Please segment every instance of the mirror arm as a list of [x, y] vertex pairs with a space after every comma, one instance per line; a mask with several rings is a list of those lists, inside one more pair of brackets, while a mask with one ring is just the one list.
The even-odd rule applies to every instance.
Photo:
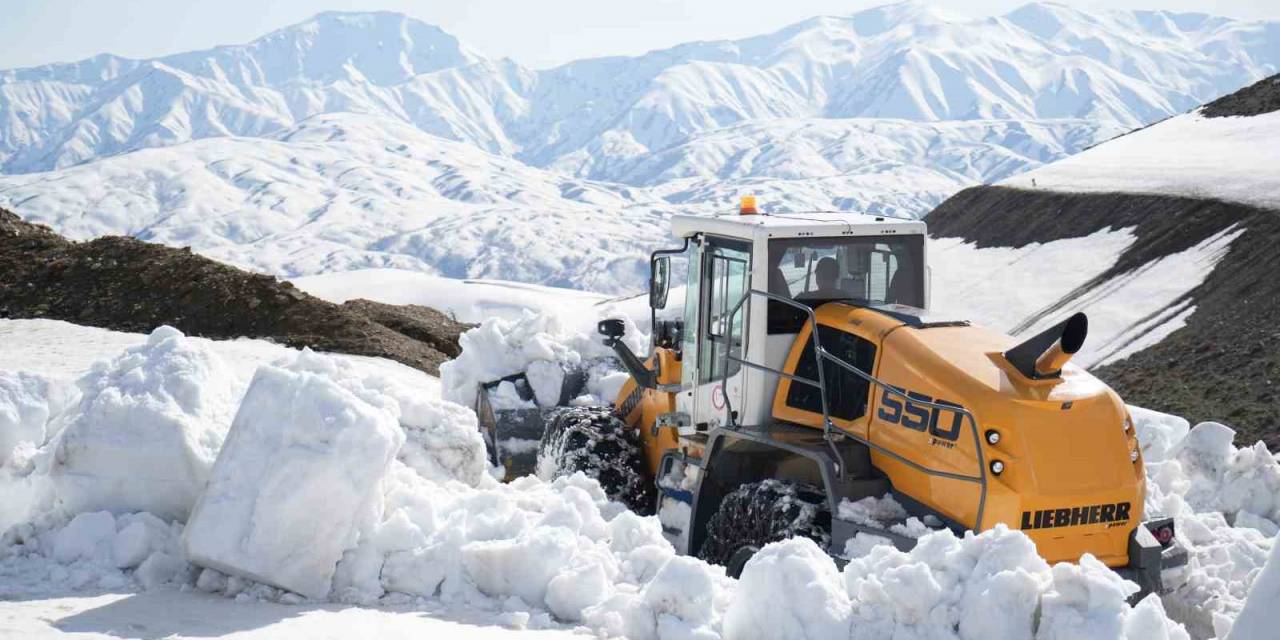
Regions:
[[647, 368], [634, 352], [621, 341], [620, 337], [607, 337], [602, 343], [613, 350], [628, 373], [636, 382], [639, 387], [649, 389], [657, 389], [657, 372]]

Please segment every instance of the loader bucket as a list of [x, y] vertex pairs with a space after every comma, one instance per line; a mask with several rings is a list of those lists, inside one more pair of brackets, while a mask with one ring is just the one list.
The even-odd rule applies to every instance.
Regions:
[[567, 370], [563, 380], [559, 399], [555, 407], [536, 407], [513, 409], [494, 409], [491, 395], [502, 382], [513, 382], [521, 399], [532, 402], [536, 399], [524, 372], [482, 384], [478, 391], [475, 407], [490, 463], [503, 468], [505, 482], [521, 476], [533, 474], [536, 470], [538, 450], [547, 427], [560, 408], [568, 405], [571, 400], [584, 392], [588, 375], [585, 370]]

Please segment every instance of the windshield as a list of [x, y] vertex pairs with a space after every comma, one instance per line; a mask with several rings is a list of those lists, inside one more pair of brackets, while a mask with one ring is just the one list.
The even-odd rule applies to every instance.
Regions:
[[[924, 300], [923, 235], [875, 237], [797, 238], [771, 240], [769, 246], [769, 293], [786, 296], [812, 307], [834, 300], [849, 300], [863, 304], [879, 304], [894, 303], [923, 308]], [[769, 310], [770, 333], [795, 332], [804, 321], [804, 313], [773, 301]]]

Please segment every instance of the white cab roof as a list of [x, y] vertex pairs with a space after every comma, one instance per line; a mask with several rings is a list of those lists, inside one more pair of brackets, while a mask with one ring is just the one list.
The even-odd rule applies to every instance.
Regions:
[[743, 214], [725, 214], [712, 216], [674, 215], [671, 221], [673, 235], [679, 239], [701, 233], [747, 240], [798, 237], [870, 236], [896, 234], [907, 235], [923, 235], [927, 228], [923, 221], [850, 213], [825, 213]]

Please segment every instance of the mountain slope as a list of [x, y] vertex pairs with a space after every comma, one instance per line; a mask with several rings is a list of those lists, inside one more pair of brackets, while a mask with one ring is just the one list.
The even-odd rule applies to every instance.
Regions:
[[289, 276], [366, 267], [396, 267], [455, 277], [492, 277], [517, 273], [521, 280], [554, 285], [571, 284], [608, 291], [633, 290], [646, 274], [645, 247], [665, 235], [661, 216], [666, 204], [638, 188], [593, 183], [543, 171], [384, 119], [350, 113], [316, 117], [266, 139], [219, 138], [142, 151], [52, 173], [0, 177], [0, 196], [29, 220], [49, 224], [74, 239], [121, 234], [175, 246], [190, 246], [208, 256], [258, 271]]
[[[1280, 442], [1275, 413], [1280, 375], [1280, 280], [1280, 255], [1274, 250], [1280, 239], [1280, 158], [1268, 146], [1280, 132], [1280, 76], [1274, 76], [1180, 117], [1176, 117], [1009, 181], [1015, 186], [973, 187], [955, 195], [928, 216], [941, 283], [935, 290], [961, 286], [959, 280], [980, 280], [959, 295], [942, 295], [942, 305], [955, 309], [999, 308], [1004, 328], [1026, 336], [1080, 309], [1090, 313], [1090, 339], [1078, 358], [1135, 405], [1162, 407], [1198, 421], [1216, 415], [1240, 430], [1245, 440], [1263, 439], [1273, 446]], [[1012, 285], [1035, 283], [1045, 295], [1021, 299]], [[1248, 135], [1221, 135], [1225, 127]], [[1054, 260], [1035, 259], [1056, 251]]]

